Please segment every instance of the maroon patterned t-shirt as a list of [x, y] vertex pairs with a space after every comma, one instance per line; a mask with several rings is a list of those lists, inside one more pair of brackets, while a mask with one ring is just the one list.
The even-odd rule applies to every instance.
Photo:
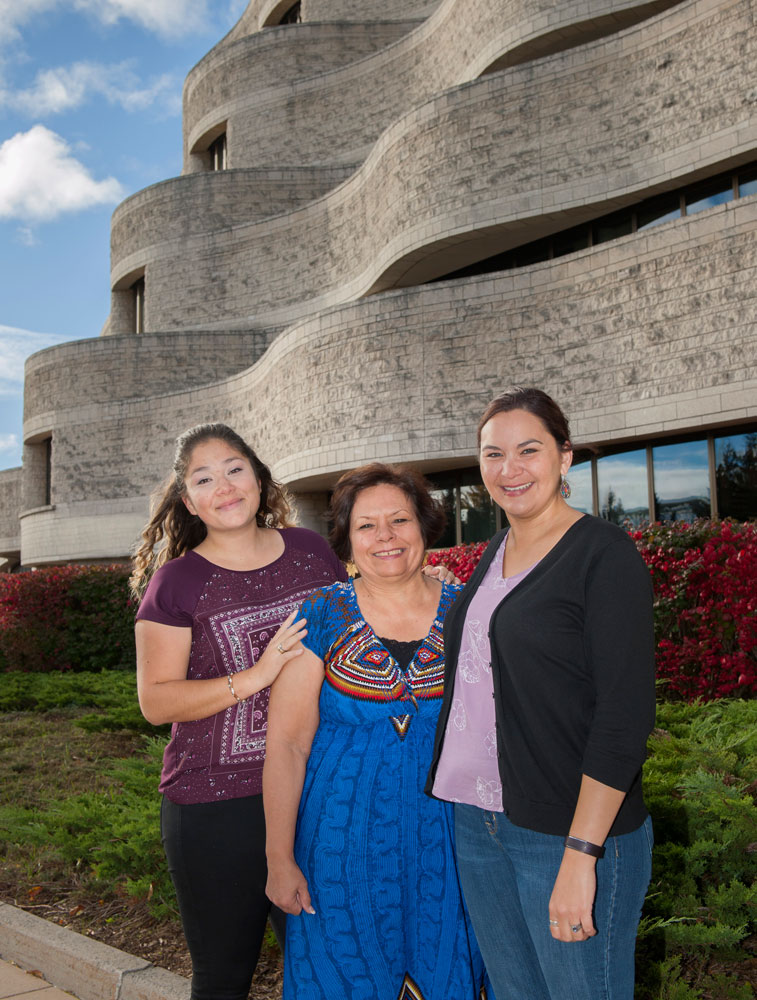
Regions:
[[[292, 528], [280, 530], [286, 547], [283, 554], [271, 564], [253, 571], [234, 571], [218, 567], [192, 551], [163, 565], [150, 581], [136, 618], [193, 630], [187, 679], [204, 679], [231, 674], [254, 665], [285, 618], [313, 591], [347, 577], [344, 568], [323, 538], [308, 529]], [[175, 723], [164, 756], [160, 790], [176, 803], [187, 804], [241, 797], [261, 793], [269, 688], [265, 688], [245, 701], [202, 720]]]

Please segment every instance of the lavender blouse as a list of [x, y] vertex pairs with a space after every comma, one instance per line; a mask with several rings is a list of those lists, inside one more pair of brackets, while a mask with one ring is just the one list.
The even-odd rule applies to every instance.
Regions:
[[469, 804], [492, 811], [502, 811], [502, 791], [498, 768], [494, 702], [488, 631], [492, 614], [504, 597], [527, 576], [533, 567], [507, 578], [501, 577], [506, 541], [505, 537], [468, 607], [455, 677], [453, 700], [433, 789], [434, 796], [444, 800]]

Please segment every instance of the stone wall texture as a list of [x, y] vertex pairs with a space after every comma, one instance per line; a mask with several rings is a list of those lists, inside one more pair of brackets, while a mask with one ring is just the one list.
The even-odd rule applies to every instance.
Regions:
[[[124, 556], [135, 544], [153, 490], [169, 470], [175, 436], [197, 422], [224, 420], [240, 431], [298, 496], [304, 523], [320, 529], [326, 490], [343, 470], [370, 459], [417, 462], [429, 471], [475, 462], [475, 421], [489, 398], [512, 381], [543, 386], [565, 404], [578, 445], [628, 442], [757, 420], [757, 195], [528, 268], [422, 284], [478, 260], [757, 158], [757, 0], [694, 0], [642, 3], [621, 0], [455, 0], [402, 7], [359, 0], [303, 0], [303, 24], [267, 28], [287, 8], [270, 0], [253, 0], [232, 32], [190, 72], [185, 89], [185, 173], [128, 198], [114, 213], [111, 250], [114, 303], [107, 336], [47, 349], [27, 362], [24, 435], [29, 458], [0, 484], [0, 498], [24, 516], [0, 518], [0, 540], [15, 539], [24, 564]], [[193, 145], [225, 126], [230, 170], [201, 173]], [[144, 274], [146, 334], [128, 329], [128, 283]], [[52, 503], [38, 504], [41, 442], [52, 435]]]

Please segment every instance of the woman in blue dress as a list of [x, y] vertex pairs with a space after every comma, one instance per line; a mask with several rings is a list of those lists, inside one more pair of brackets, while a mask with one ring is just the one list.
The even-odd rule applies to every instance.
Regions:
[[458, 589], [421, 574], [425, 549], [440, 535], [444, 517], [422, 477], [412, 471], [374, 464], [344, 475], [337, 485], [332, 502], [332, 545], [338, 556], [353, 561], [360, 576], [315, 593], [300, 610], [307, 623], [304, 654], [293, 660], [272, 687], [263, 783], [267, 831], [268, 896], [288, 914], [283, 1000], [476, 1000], [485, 995], [483, 965], [462, 898], [454, 856], [450, 805], [424, 796], [423, 787], [441, 700], [444, 668], [442, 623]]

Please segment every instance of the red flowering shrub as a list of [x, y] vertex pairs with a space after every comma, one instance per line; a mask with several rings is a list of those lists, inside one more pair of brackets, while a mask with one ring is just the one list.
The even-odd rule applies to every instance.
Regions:
[[463, 582], [467, 582], [486, 548], [487, 542], [460, 544], [448, 549], [437, 550], [429, 554], [427, 561], [429, 565], [436, 565], [443, 564], [452, 571]]
[[0, 575], [0, 670], [21, 670], [25, 671], [133, 669], [135, 660], [133, 637], [134, 615], [129, 603], [127, 580], [130, 570], [125, 566], [63, 566], [23, 573]]
[[[662, 696], [668, 700], [707, 700], [724, 697], [757, 697], [757, 524], [702, 520], [691, 524], [654, 524], [630, 532], [652, 575], [655, 592], [655, 633], [657, 641], [657, 675]], [[469, 578], [485, 547], [485, 542], [436, 551], [427, 560], [433, 564], [445, 563], [465, 582]]]
[[652, 574], [655, 591], [655, 627], [657, 642], [657, 676], [663, 683], [663, 696], [669, 699], [706, 700], [722, 697], [757, 697], [757, 524], [725, 521], [698, 521], [691, 525], [655, 524], [631, 533]]

